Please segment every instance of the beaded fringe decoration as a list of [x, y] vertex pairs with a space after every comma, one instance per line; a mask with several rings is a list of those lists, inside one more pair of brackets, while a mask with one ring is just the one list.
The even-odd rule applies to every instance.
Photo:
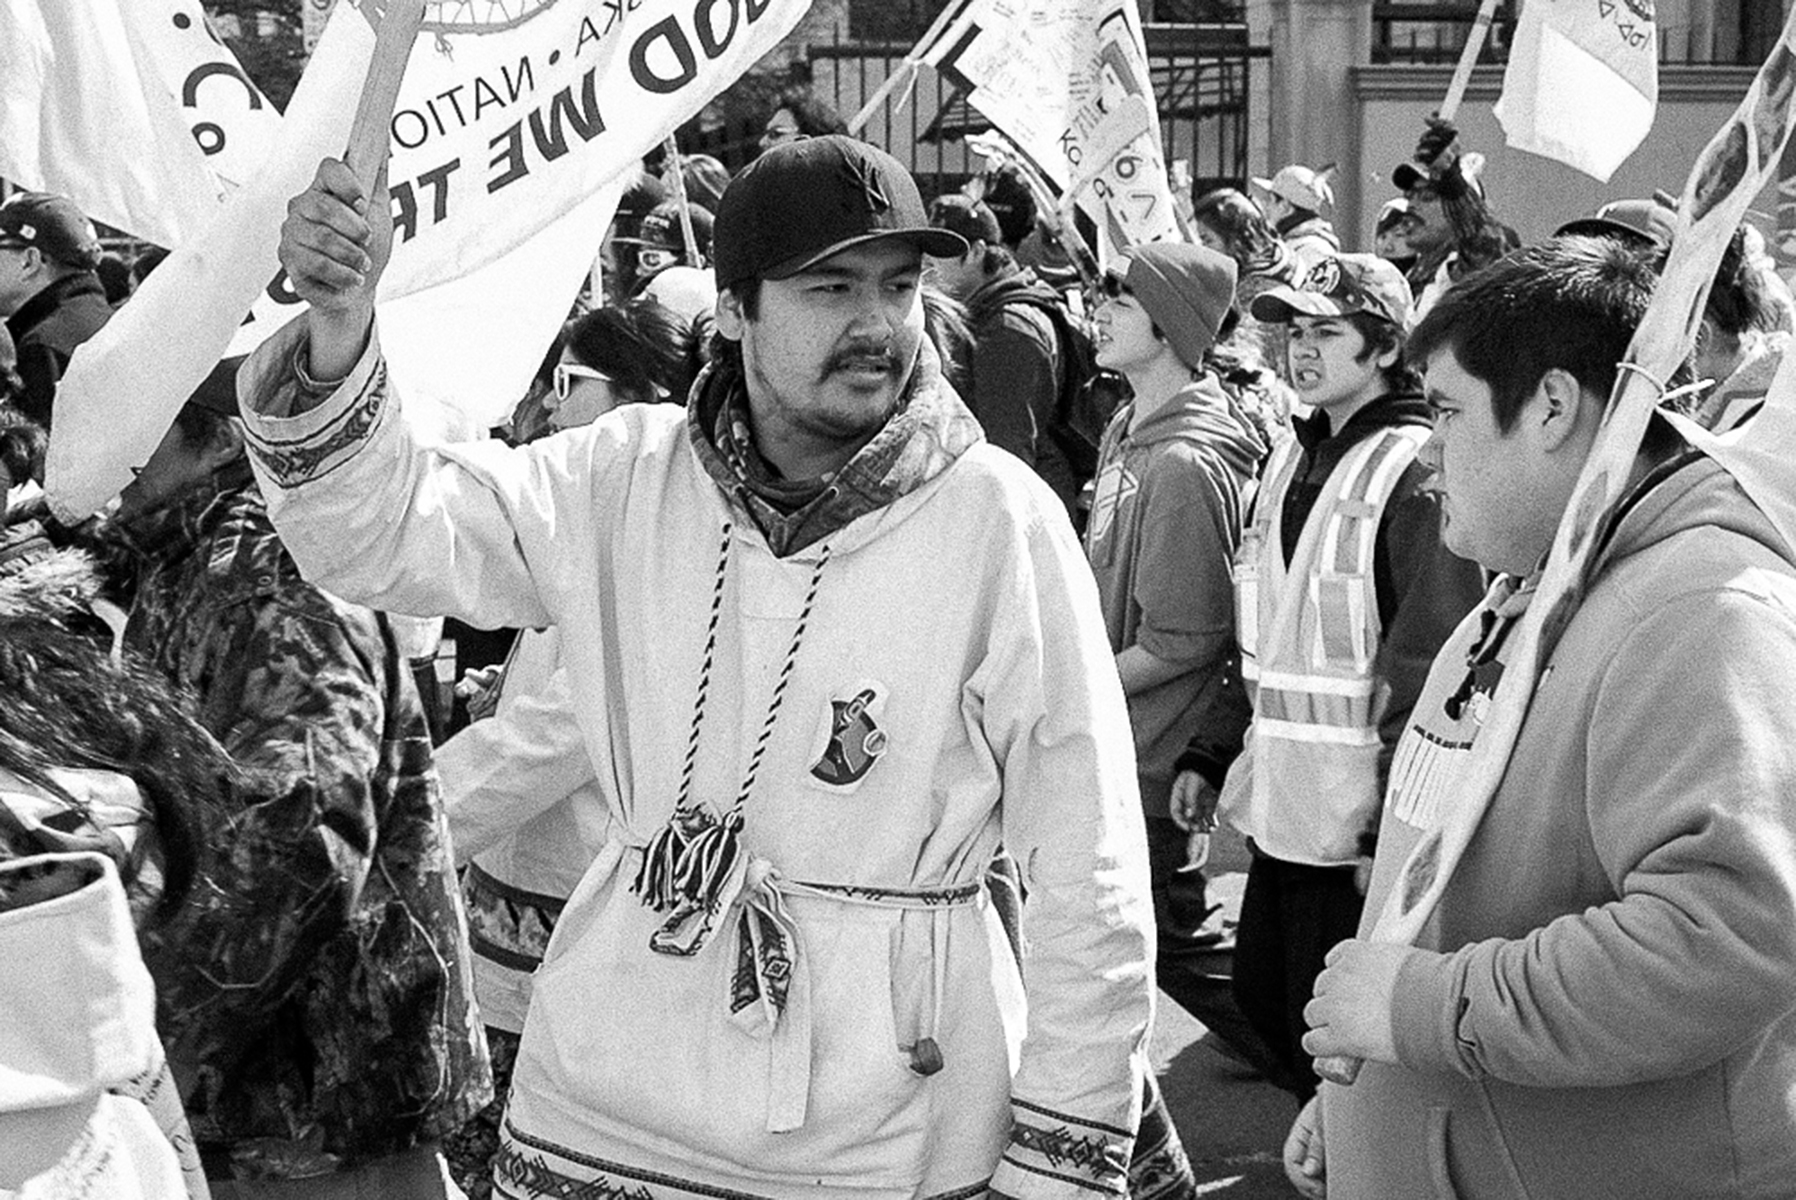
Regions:
[[691, 798], [691, 788], [711, 684], [733, 526], [726, 522], [723, 529], [699, 683], [675, 808], [666, 826], [650, 842], [631, 888], [652, 911], [670, 913], [668, 920], [649, 940], [652, 951], [685, 956], [695, 954], [703, 947], [719, 914], [721, 891], [740, 864], [744, 806], [751, 792], [780, 711], [817, 596], [823, 570], [831, 555], [828, 543], [822, 547], [745, 776], [732, 807], [721, 817]]

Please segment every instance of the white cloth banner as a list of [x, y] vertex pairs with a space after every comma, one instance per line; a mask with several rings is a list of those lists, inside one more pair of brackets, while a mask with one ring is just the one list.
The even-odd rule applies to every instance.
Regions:
[[1558, 160], [1604, 183], [1648, 135], [1656, 112], [1658, 47], [1651, 0], [1525, 0], [1514, 36], [1501, 95], [1493, 111], [1503, 127], [1509, 146]]
[[[500, 5], [431, 2], [393, 117], [389, 178], [397, 224], [394, 254], [380, 285], [382, 343], [394, 376], [410, 396], [444, 405], [446, 433], [465, 433], [497, 423], [521, 396], [597, 252], [623, 177], [643, 155], [775, 45], [807, 10], [810, 0], [547, 0]], [[373, 43], [373, 33], [355, 5], [339, 4], [306, 72], [263, 175], [230, 202], [203, 237], [181, 247], [102, 331], [78, 352], [57, 398], [47, 480], [51, 506], [67, 518], [106, 504], [150, 454], [181, 404], [221, 356], [247, 352], [301, 308], [274, 260], [286, 199], [304, 188], [321, 156], [341, 153]]]
[[[1133, 0], [974, 0], [922, 58], [968, 92], [969, 103], [993, 122], [1061, 189], [1081, 183], [1078, 202], [1123, 247], [1143, 242], [1182, 240], [1173, 206], [1142, 30]], [[1107, 163], [1094, 172], [1088, 159]]]
[[198, 2], [184, 0], [0, 0], [0, 176], [25, 187], [67, 194], [92, 218], [164, 246], [180, 245], [206, 228], [223, 197], [253, 176], [270, 144], [281, 117], [248, 79], [230, 51], [210, 34]]

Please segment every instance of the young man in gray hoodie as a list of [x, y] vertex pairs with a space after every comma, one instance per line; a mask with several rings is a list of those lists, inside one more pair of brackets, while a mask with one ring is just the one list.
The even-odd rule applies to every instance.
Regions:
[[1223, 254], [1190, 244], [1141, 246], [1106, 282], [1108, 298], [1097, 311], [1097, 364], [1127, 376], [1134, 398], [1116, 413], [1104, 435], [1086, 543], [1130, 712], [1140, 788], [1147, 820], [1155, 914], [1161, 955], [1199, 950], [1217, 938], [1203, 927], [1207, 913], [1203, 877], [1186, 854], [1193, 820], [1171, 801], [1177, 761], [1221, 695], [1235, 639], [1230, 564], [1242, 527], [1244, 496], [1267, 452], [1267, 444], [1204, 363], [1234, 300], [1235, 264]]

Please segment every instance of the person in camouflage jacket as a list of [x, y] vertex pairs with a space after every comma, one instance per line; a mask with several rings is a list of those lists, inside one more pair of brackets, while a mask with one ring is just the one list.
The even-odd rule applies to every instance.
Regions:
[[124, 645], [194, 693], [198, 716], [252, 779], [244, 803], [208, 834], [213, 847], [185, 914], [145, 948], [158, 987], [160, 1025], [208, 1167], [216, 1195], [261, 1196], [252, 1180], [318, 1179], [319, 1191], [277, 1190], [278, 1196], [321, 1195], [350, 1175], [392, 1197], [442, 1196], [436, 1144], [492, 1096], [487, 1052], [473, 1006], [467, 942], [422, 706], [384, 618], [305, 583], [273, 530], [232, 421], [191, 401], [122, 500], [117, 531], [136, 557], [137, 583]]

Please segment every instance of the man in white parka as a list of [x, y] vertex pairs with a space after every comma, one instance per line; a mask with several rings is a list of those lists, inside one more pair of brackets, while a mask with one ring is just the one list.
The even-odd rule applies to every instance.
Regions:
[[[720, 352], [682, 412], [634, 405], [524, 448], [422, 445], [412, 436], [381, 359], [371, 300], [391, 236], [341, 164], [329, 161], [290, 207], [281, 260], [312, 310], [259, 350], [239, 379], [251, 447], [280, 532], [307, 574], [336, 593], [402, 612], [453, 614], [476, 625], [564, 626], [567, 673], [593, 768], [615, 804], [611, 838], [569, 901], [534, 983], [496, 1174], [500, 1194], [887, 1198], [1122, 1195], [1136, 1125], [1151, 1004], [1152, 915], [1128, 720], [1090, 574], [1057, 499], [1023, 464], [986, 445], [922, 336], [921, 255], [965, 253], [958, 236], [930, 228], [913, 180], [884, 152], [838, 136], [772, 149], [730, 184], [715, 226]], [[1027, 989], [980, 885], [1000, 841], [1024, 870]]]

